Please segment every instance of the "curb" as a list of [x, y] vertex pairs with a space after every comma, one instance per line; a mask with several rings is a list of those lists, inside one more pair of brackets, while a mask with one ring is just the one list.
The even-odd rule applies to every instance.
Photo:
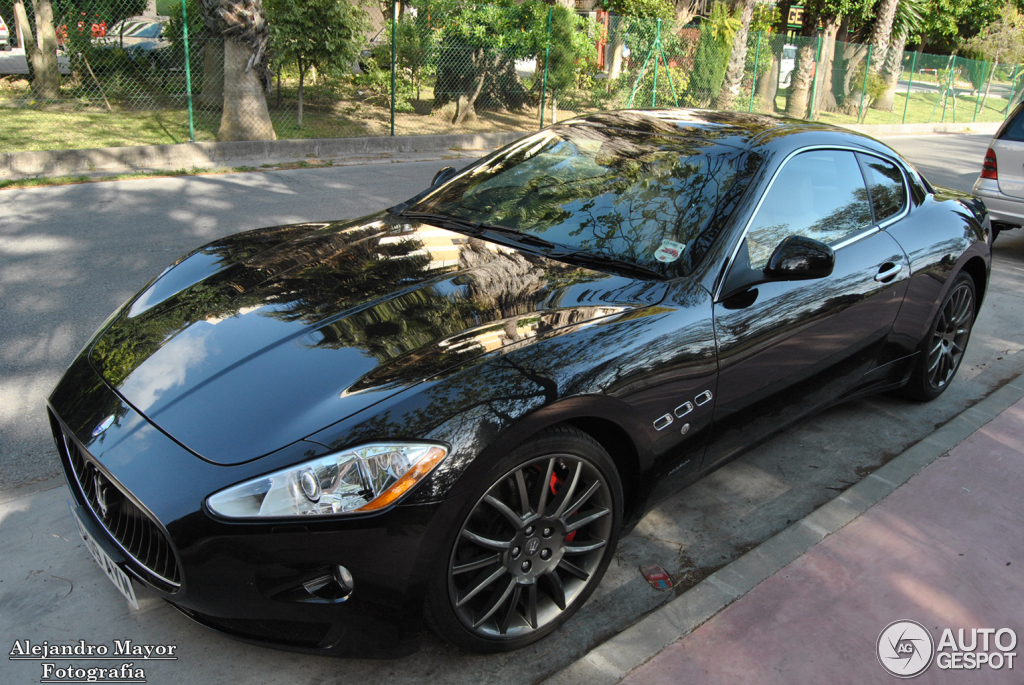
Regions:
[[719, 570], [678, 597], [663, 605], [624, 631], [594, 649], [564, 669], [542, 681], [543, 685], [613, 685], [666, 648], [694, 630], [806, 552], [823, 539], [847, 525], [912, 477], [1024, 397], [1024, 378], [1022, 374], [952, 419], [940, 428], [849, 488], [840, 495]]
[[[314, 158], [377, 157], [402, 153], [435, 152], [451, 150], [484, 150], [500, 147], [527, 135], [533, 131], [512, 131], [487, 133], [309, 139], [185, 143], [164, 145], [0, 153], [0, 178], [17, 178], [39, 176], [62, 176], [95, 172], [123, 172], [166, 169], [199, 168], [248, 162], [254, 165], [271, 162], [279, 163]], [[973, 124], [936, 123], [930, 124], [847, 125], [842, 127], [871, 136], [911, 135], [926, 133], [994, 133], [1002, 122]]]
[[452, 150], [481, 150], [499, 147], [522, 137], [525, 132], [497, 132], [491, 133], [430, 135], [416, 136], [305, 139], [262, 141], [202, 142], [165, 145], [0, 153], [0, 177], [58, 176], [100, 171], [127, 171], [207, 166], [230, 163], [249, 162], [261, 163], [303, 160], [308, 158], [369, 157], [401, 153], [432, 152]]

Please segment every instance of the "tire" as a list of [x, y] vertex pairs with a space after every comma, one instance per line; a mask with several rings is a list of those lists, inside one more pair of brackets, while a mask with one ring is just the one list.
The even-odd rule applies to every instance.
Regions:
[[960, 272], [943, 300], [935, 319], [920, 346], [918, 357], [908, 383], [903, 389], [904, 395], [918, 401], [930, 401], [940, 396], [953, 380], [965, 353], [976, 315], [977, 303], [975, 284], [970, 275]]
[[502, 459], [472, 486], [473, 494], [459, 513], [431, 575], [426, 608], [427, 623], [443, 640], [468, 651], [490, 653], [511, 651], [537, 641], [561, 626], [582, 606], [599, 583], [613, 555], [622, 523], [623, 496], [619, 475], [608, 453], [589, 435], [566, 425], [543, 430]]

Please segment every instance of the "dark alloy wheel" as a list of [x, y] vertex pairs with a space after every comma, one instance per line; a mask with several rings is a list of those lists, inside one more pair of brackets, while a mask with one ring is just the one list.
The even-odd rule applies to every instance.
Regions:
[[964, 356], [975, 318], [976, 298], [973, 280], [968, 274], [960, 273], [943, 302], [928, 335], [923, 343], [919, 358], [905, 392], [914, 399], [929, 400], [936, 398], [946, 389], [958, 370]]
[[556, 427], [539, 435], [509, 455], [516, 464], [491, 481], [464, 518], [453, 540], [446, 571], [447, 608], [433, 610], [435, 629], [454, 644], [476, 651], [502, 651], [519, 648], [551, 632], [575, 612], [598, 584], [613, 553], [621, 517], [621, 489], [613, 463], [601, 446], [586, 434], [568, 427]]

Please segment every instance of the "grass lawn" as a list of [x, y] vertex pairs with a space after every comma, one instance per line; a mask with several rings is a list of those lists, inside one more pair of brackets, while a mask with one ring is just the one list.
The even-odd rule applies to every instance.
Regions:
[[[181, 143], [189, 140], [188, 115], [186, 109], [136, 110], [63, 110], [43, 108], [17, 109], [0, 107], [0, 150], [7, 152]], [[326, 108], [307, 106], [304, 111], [304, 126], [298, 128], [294, 109], [271, 109], [270, 113], [279, 139], [373, 136], [390, 135], [390, 114], [387, 108], [365, 104], [347, 108], [343, 106]], [[485, 112], [473, 122], [465, 122], [457, 128], [443, 115], [395, 113], [395, 135], [531, 130], [538, 128], [537, 113], [534, 109], [521, 112]], [[216, 111], [197, 111], [194, 117], [195, 141], [214, 141], [220, 124], [220, 113]], [[575, 116], [574, 112], [559, 111], [559, 119]]]
[[[874, 109], [868, 106], [864, 108], [863, 124], [940, 123], [1002, 122], [1005, 118], [1007, 99], [990, 96], [975, 116], [975, 110], [983, 99], [982, 95], [962, 95], [956, 98], [949, 97], [943, 112], [943, 103], [938, 93], [911, 93], [907, 104], [907, 94], [897, 92], [894, 99], [894, 106], [891, 112]], [[839, 112], [825, 112], [815, 111], [814, 120], [840, 125], [857, 123], [857, 114], [849, 115]], [[775, 112], [781, 113], [785, 111], [786, 99], [784, 93], [776, 97]], [[766, 112], [759, 102], [755, 101], [754, 111]]]

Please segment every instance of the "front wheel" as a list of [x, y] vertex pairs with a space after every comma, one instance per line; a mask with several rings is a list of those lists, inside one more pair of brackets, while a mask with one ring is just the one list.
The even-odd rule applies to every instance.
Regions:
[[926, 337], [923, 341], [910, 380], [904, 390], [904, 394], [919, 401], [930, 401], [942, 394], [952, 381], [963, 359], [976, 315], [976, 293], [973, 279], [968, 274], [960, 272], [946, 296]]
[[518, 649], [543, 637], [565, 622], [589, 597], [605, 572], [617, 542], [622, 516], [622, 491], [615, 465], [604, 449], [591, 436], [565, 425], [546, 429], [515, 450], [478, 483], [477, 496], [457, 520], [447, 541], [444, 567], [435, 569], [428, 601], [428, 618], [435, 631], [444, 639], [469, 651], [500, 652]]

